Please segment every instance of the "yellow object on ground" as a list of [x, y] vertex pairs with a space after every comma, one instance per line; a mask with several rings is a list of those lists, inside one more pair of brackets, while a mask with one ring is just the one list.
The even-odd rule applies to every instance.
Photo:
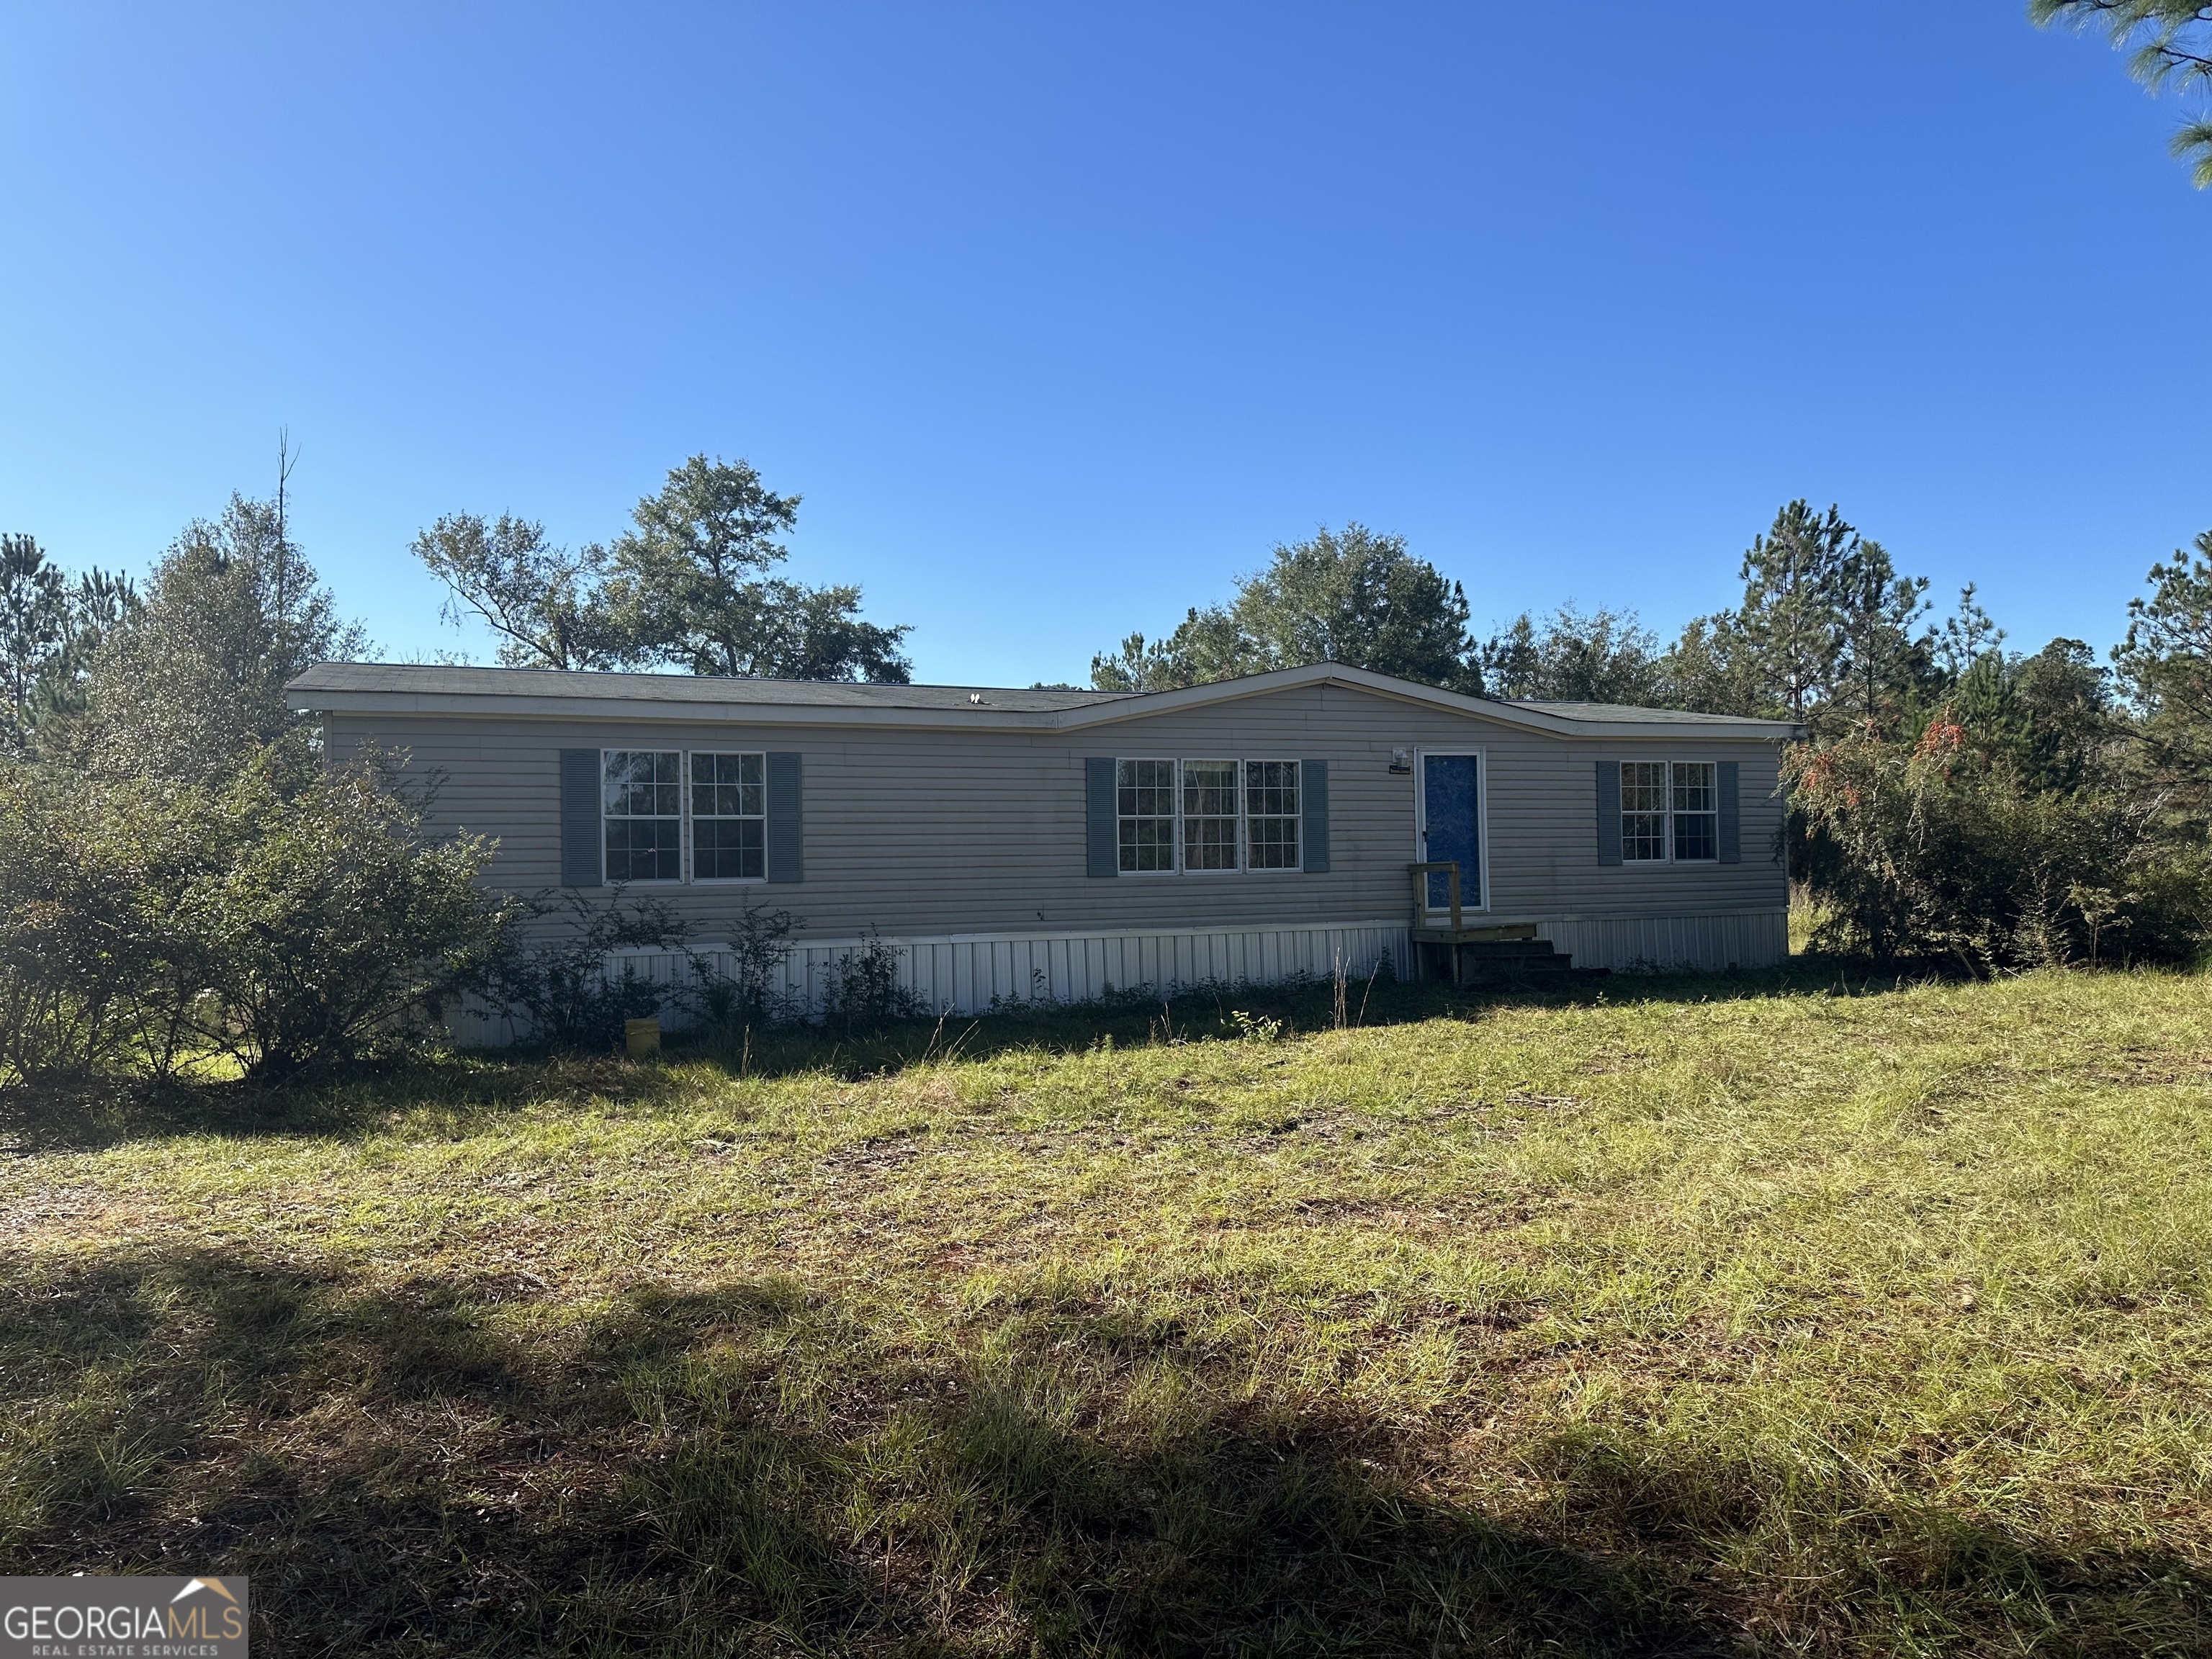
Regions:
[[633, 1059], [658, 1055], [661, 1048], [661, 1030], [659, 1018], [655, 1017], [625, 1021], [625, 1053]]

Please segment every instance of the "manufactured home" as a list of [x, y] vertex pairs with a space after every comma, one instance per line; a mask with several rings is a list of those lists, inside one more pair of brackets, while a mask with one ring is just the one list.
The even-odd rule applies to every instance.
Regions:
[[1385, 960], [1401, 975], [1461, 972], [1485, 950], [1612, 969], [1764, 966], [1787, 953], [1787, 878], [1778, 858], [1778, 745], [1797, 731], [1786, 723], [1613, 706], [1477, 698], [1329, 663], [1158, 694], [841, 684], [425, 665], [331, 664], [292, 683], [293, 706], [317, 714], [334, 759], [373, 743], [438, 780], [437, 823], [498, 838], [489, 880], [516, 890], [655, 893], [709, 942], [749, 907], [772, 906], [798, 920], [793, 988], [872, 933], [896, 945], [910, 987], [927, 1005], [965, 1012], [1014, 999], [1085, 1000], [1119, 988], [1364, 974]]

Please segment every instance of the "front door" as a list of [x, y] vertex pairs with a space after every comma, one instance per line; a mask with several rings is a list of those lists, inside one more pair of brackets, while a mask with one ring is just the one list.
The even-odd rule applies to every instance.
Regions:
[[[1480, 832], [1480, 757], [1474, 754], [1422, 754], [1419, 831], [1423, 861], [1458, 865], [1462, 908], [1473, 909], [1482, 908]], [[1433, 911], [1449, 910], [1449, 878], [1440, 872], [1427, 876], [1426, 904]]]

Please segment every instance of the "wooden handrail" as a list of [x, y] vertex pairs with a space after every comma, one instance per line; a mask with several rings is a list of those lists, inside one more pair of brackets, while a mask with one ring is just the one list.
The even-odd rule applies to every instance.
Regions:
[[1429, 909], [1426, 901], [1425, 880], [1432, 873], [1445, 873], [1448, 878], [1449, 905], [1450, 925], [1455, 933], [1462, 928], [1462, 921], [1460, 866], [1456, 861], [1416, 863], [1408, 866], [1413, 882], [1414, 903], [1413, 925], [1417, 928], [1425, 925]]

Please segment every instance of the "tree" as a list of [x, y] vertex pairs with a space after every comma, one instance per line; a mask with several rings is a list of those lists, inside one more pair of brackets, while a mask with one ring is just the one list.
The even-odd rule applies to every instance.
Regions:
[[444, 515], [416, 537], [410, 550], [449, 589], [441, 616], [458, 626], [472, 612], [500, 637], [499, 660], [505, 665], [569, 671], [610, 668], [617, 657], [617, 642], [595, 592], [605, 563], [605, 551], [595, 544], [574, 552], [549, 544], [542, 524], [503, 514], [490, 523], [477, 514]]
[[1662, 705], [1694, 712], [1755, 717], [1776, 713], [1762, 690], [1756, 663], [1736, 612], [1727, 611], [1692, 619], [1658, 663]]
[[1230, 605], [1192, 611], [1168, 639], [1153, 642], [1133, 634], [1115, 654], [1093, 657], [1092, 684], [1101, 690], [1155, 690], [1328, 660], [1464, 691], [1480, 690], [1480, 669], [1467, 629], [1468, 611], [1463, 589], [1427, 562], [1410, 555], [1401, 537], [1377, 534], [1354, 522], [1338, 532], [1322, 527], [1308, 541], [1274, 548], [1269, 566], [1239, 580]]
[[1977, 586], [1971, 582], [1961, 587], [1955, 613], [1945, 621], [1941, 635], [1931, 637], [1930, 644], [1936, 665], [1947, 682], [1956, 683], [1987, 653], [2001, 646], [2006, 635], [1976, 599]]
[[2202, 845], [2177, 842], [2164, 825], [2155, 794], [2087, 781], [2075, 787], [2040, 788], [2002, 752], [1990, 753], [1954, 710], [1941, 711], [1921, 732], [1893, 738], [1863, 726], [1828, 743], [1792, 746], [1783, 760], [1794, 811], [1802, 814], [1829, 855], [1811, 865], [1811, 885], [1826, 913], [1815, 938], [1819, 945], [1891, 956], [1949, 957], [1978, 974], [2118, 956], [2172, 957], [2192, 954], [2207, 922], [2207, 873]]
[[1915, 634], [1914, 626], [1927, 611], [1927, 579], [1898, 575], [1886, 550], [1876, 542], [1855, 539], [1836, 564], [1833, 580], [1838, 642], [1838, 686], [1854, 717], [1868, 720], [1894, 720], [1902, 714], [1916, 686], [1929, 678], [1933, 635]]
[[1744, 556], [1741, 574], [1747, 586], [1738, 622], [1760, 690], [1774, 708], [1799, 721], [1834, 690], [1845, 646], [1838, 594], [1847, 561], [1860, 550], [1857, 535], [1832, 504], [1825, 516], [1816, 515], [1802, 498], [1784, 506], [1767, 535], [1757, 538]]
[[860, 591], [851, 586], [811, 588], [768, 574], [789, 556], [777, 538], [794, 526], [800, 498], [769, 492], [750, 465], [696, 456], [672, 471], [661, 492], [641, 501], [633, 514], [635, 528], [612, 545], [602, 599], [625, 657], [633, 661], [669, 663], [702, 675], [905, 683], [911, 665], [898, 649], [908, 627], [884, 627], [860, 620]]
[[5, 730], [0, 730], [0, 746], [17, 753], [26, 748], [33, 720], [32, 707], [34, 692], [68, 641], [69, 611], [67, 586], [63, 573], [50, 562], [33, 536], [0, 535], [0, 696], [5, 697]]
[[173, 1071], [186, 1057], [228, 1053], [249, 1077], [276, 1079], [390, 1042], [440, 999], [485, 983], [520, 908], [478, 884], [494, 846], [483, 837], [430, 834], [428, 792], [404, 787], [374, 755], [347, 767], [301, 769], [283, 750], [253, 750], [228, 775], [193, 782], [55, 769], [0, 769], [0, 1080], [105, 1070]]
[[2171, 562], [2154, 564], [2148, 573], [2153, 592], [2130, 600], [2128, 633], [2113, 654], [2121, 680], [2144, 717], [2144, 735], [2155, 763], [2203, 804], [2212, 791], [2212, 529], [2197, 536], [2192, 550], [2178, 550]]
[[137, 611], [139, 598], [130, 579], [94, 567], [70, 584], [29, 536], [0, 537], [0, 658], [5, 726], [0, 732], [0, 750], [21, 754], [49, 744], [58, 730], [82, 711], [86, 676], [100, 645]]
[[[2134, 47], [2129, 66], [2135, 76], [2155, 92], [2171, 85], [2199, 91], [2212, 90], [2212, 7], [2194, 0], [2029, 0], [2029, 15], [2039, 27], [2063, 21], [2078, 28], [2101, 26], [2116, 48]], [[2170, 143], [2172, 155], [2194, 161], [2191, 179], [2199, 189], [2212, 187], [2212, 118], [2186, 118]]]
[[264, 745], [301, 743], [306, 727], [286, 706], [285, 684], [313, 664], [366, 653], [362, 630], [341, 618], [302, 551], [281, 532], [276, 506], [234, 495], [219, 521], [196, 521], [168, 548], [150, 579], [144, 602], [99, 647], [88, 673], [83, 726], [87, 764], [113, 775], [153, 775], [194, 781], [229, 773], [243, 756]]
[[1661, 696], [1661, 665], [1656, 638], [1632, 612], [1616, 612], [1604, 608], [1585, 614], [1569, 602], [1538, 624], [1526, 611], [1484, 645], [1480, 653], [1483, 684], [1489, 695], [1514, 699], [1572, 701], [1644, 706]]
[[1258, 663], [1252, 647], [1228, 609], [1216, 605], [1202, 611], [1194, 607], [1188, 611], [1184, 621], [1164, 640], [1149, 641], [1141, 632], [1126, 635], [1116, 654], [1095, 654], [1091, 665], [1094, 690], [1150, 692], [1220, 681], [1264, 670]]

